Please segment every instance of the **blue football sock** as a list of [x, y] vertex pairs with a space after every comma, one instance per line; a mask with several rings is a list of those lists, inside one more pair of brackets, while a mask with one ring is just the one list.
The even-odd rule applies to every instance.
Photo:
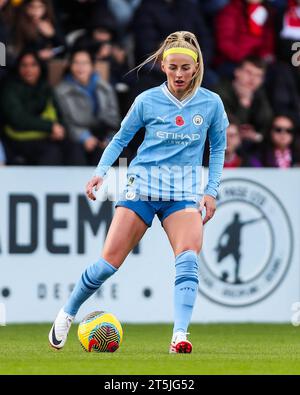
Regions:
[[174, 308], [175, 312], [173, 333], [180, 331], [186, 333], [191, 319], [192, 313], [198, 290], [198, 261], [197, 254], [191, 250], [187, 250], [176, 256], [175, 264], [176, 270], [176, 274], [174, 296]]
[[99, 261], [89, 266], [83, 273], [80, 279], [77, 283], [72, 292], [67, 302], [63, 308], [65, 312], [73, 316], [75, 316], [83, 302], [87, 300], [107, 279], [118, 270], [110, 264], [104, 259], [101, 257]]

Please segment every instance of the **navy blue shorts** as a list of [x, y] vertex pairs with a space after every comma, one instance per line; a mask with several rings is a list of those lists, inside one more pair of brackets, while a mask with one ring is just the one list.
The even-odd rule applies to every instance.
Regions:
[[159, 201], [137, 200], [136, 201], [130, 200], [120, 200], [116, 203], [115, 207], [127, 207], [133, 211], [144, 221], [147, 226], [151, 227], [154, 216], [157, 214], [162, 226], [164, 220], [171, 214], [177, 211], [187, 208], [197, 208], [200, 206], [197, 202], [185, 200], [179, 201]]

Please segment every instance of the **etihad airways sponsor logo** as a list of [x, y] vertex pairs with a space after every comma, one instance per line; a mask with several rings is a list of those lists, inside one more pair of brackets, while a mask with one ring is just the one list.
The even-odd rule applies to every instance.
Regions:
[[200, 139], [200, 134], [196, 133], [186, 134], [188, 133], [177, 133], [173, 132], [157, 131], [156, 134], [156, 136], [162, 139], [173, 140], [184, 140], [190, 142], [195, 141]]

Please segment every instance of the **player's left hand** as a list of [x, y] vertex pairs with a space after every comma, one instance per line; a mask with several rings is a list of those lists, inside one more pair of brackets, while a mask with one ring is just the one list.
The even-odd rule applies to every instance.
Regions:
[[204, 219], [203, 220], [203, 225], [209, 221], [213, 216], [216, 210], [216, 199], [213, 197], [209, 195], [204, 195], [200, 203], [199, 212], [200, 210], [201, 214], [204, 208], [206, 209], [206, 214]]
[[102, 178], [98, 176], [95, 176], [87, 183], [86, 188], [86, 194], [88, 198], [94, 201], [96, 200], [96, 197], [94, 193], [94, 187], [97, 192], [103, 183], [103, 178]]

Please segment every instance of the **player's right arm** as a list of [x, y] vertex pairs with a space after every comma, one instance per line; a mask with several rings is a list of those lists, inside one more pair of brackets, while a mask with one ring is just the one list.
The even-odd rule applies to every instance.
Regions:
[[104, 176], [112, 165], [118, 158], [122, 151], [132, 139], [138, 130], [145, 126], [143, 112], [143, 100], [144, 94], [140, 94], [135, 100], [121, 124], [121, 128], [115, 135], [104, 151], [92, 178], [86, 185], [86, 195], [92, 200], [96, 200], [94, 193], [94, 189], [97, 191], [102, 184]]
[[204, 224], [212, 218], [216, 210], [216, 199], [219, 185], [224, 164], [225, 151], [226, 147], [226, 129], [229, 125], [226, 113], [221, 98], [217, 95], [215, 95], [215, 112], [208, 130], [208, 134], [210, 147], [208, 179], [208, 183], [204, 191], [204, 195], [200, 204], [200, 212], [205, 206], [206, 214], [202, 224]]

